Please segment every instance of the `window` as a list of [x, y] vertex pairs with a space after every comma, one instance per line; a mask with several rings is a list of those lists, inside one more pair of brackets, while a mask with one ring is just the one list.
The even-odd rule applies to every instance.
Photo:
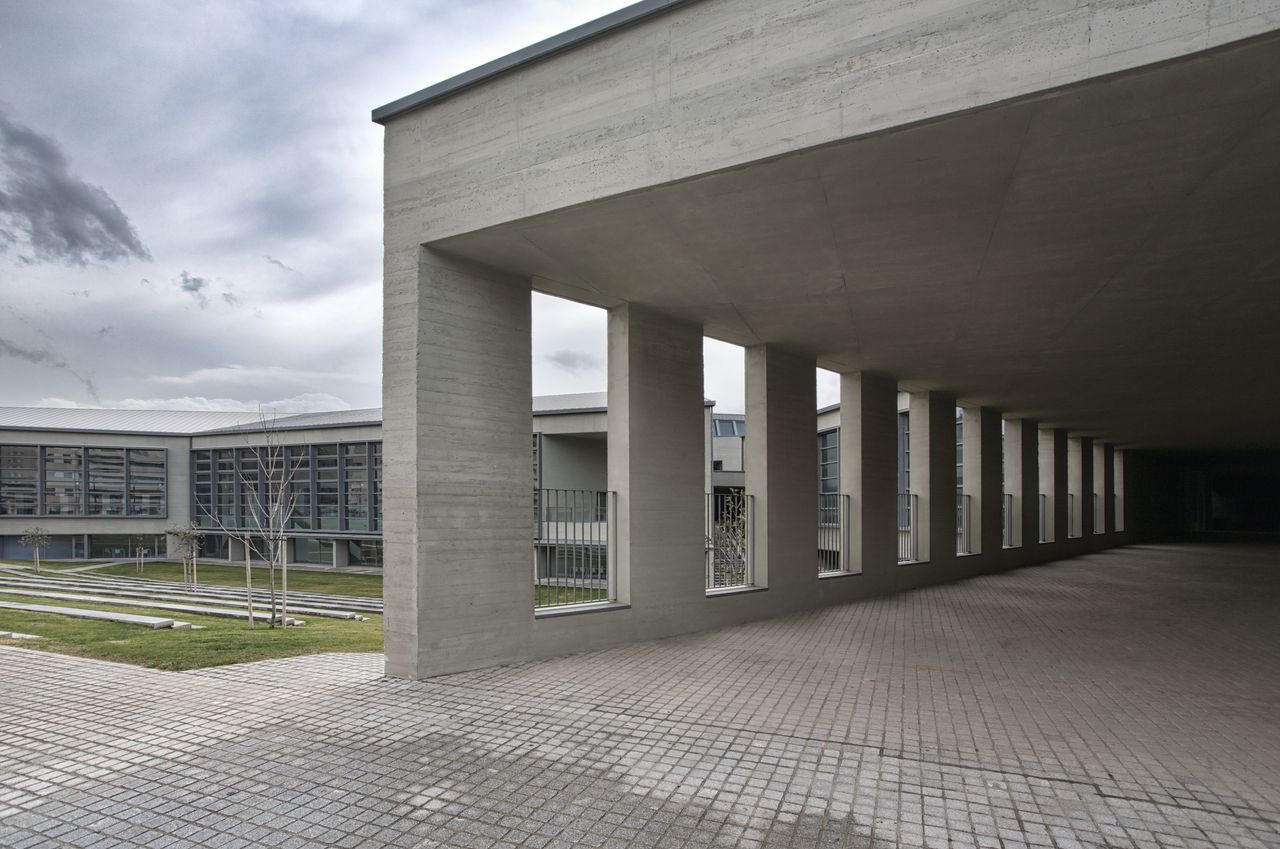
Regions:
[[899, 492], [905, 493], [910, 491], [910, 481], [909, 412], [903, 411], [898, 414], [898, 475], [899, 479], [898, 486]]
[[128, 473], [128, 515], [161, 517], [167, 515], [166, 482], [166, 453], [164, 449], [131, 449], [127, 451]]
[[337, 445], [316, 445], [315, 453], [317, 492], [316, 490], [318, 529], [326, 530], [340, 530], [339, 458]]
[[5, 445], [0, 447], [0, 515], [19, 516], [37, 515], [38, 510], [38, 446], [23, 446]]
[[370, 527], [369, 453], [367, 442], [342, 445], [342, 460], [343, 464], [342, 487], [343, 493], [342, 504], [344, 529], [354, 531], [368, 531]]
[[741, 419], [717, 418], [713, 421], [714, 427], [713, 432], [715, 436], [745, 436], [745, 420]]
[[83, 511], [83, 449], [76, 447], [44, 447], [44, 511], [46, 515], [81, 515]]
[[823, 494], [839, 493], [839, 429], [832, 429], [818, 434], [819, 492]]
[[88, 515], [101, 516], [116, 516], [125, 514], [125, 450], [121, 448], [87, 448], [88, 472]]

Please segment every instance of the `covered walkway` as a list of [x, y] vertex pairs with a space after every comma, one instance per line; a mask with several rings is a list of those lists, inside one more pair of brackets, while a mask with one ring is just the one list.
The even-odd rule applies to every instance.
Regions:
[[1185, 544], [1136, 546], [777, 619], [564, 658], [413, 682], [383, 678], [380, 655], [327, 655], [185, 673], [166, 673], [15, 649], [0, 649], [0, 844], [7, 846], [410, 846], [527, 847], [842, 846], [1269, 847], [1280, 840], [1280, 544]]

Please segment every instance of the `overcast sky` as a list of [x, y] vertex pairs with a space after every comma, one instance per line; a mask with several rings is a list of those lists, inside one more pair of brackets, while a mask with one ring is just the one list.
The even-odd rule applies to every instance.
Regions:
[[[368, 3], [343, 0], [195, 3], [166, 0], [0, 0], [0, 404], [253, 409], [261, 402], [281, 412], [379, 406], [381, 341], [381, 128], [369, 120], [370, 109], [628, 4], [614, 0], [488, 0]], [[605, 320], [599, 310], [535, 295], [533, 385], [536, 394], [604, 390]], [[707, 393], [725, 410], [742, 410], [741, 349], [710, 342], [707, 351]], [[819, 400], [833, 400], [830, 380]]]

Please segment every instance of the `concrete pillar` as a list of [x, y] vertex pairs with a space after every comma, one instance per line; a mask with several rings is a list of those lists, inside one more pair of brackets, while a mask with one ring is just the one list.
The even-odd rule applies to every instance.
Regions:
[[1069, 437], [1067, 444], [1068, 469], [1067, 474], [1069, 496], [1072, 503], [1069, 519], [1068, 539], [1082, 537], [1083, 519], [1088, 497], [1085, 487], [1083, 471], [1084, 465], [1083, 460], [1084, 454], [1081, 438]]
[[1010, 521], [1012, 528], [1012, 547], [1019, 547], [1034, 544], [1038, 538], [1039, 450], [1039, 432], [1037, 422], [1027, 419], [1007, 420], [1004, 437], [1005, 491], [1012, 496]]
[[867, 574], [873, 588], [889, 586], [896, 568], [897, 544], [897, 382], [885, 375], [865, 372], [841, 374], [841, 430], [839, 439], [841, 492], [850, 496], [850, 571]]
[[243, 540], [232, 537], [228, 537], [228, 562], [235, 563], [244, 563], [246, 552], [246, 547]]
[[332, 564], [334, 568], [345, 567], [349, 565], [349, 550], [347, 541], [343, 539], [335, 539], [331, 541], [332, 543]]
[[[1044, 503], [1044, 528], [1038, 538], [1047, 543], [1057, 541], [1062, 535], [1060, 528], [1055, 526], [1055, 516], [1057, 503], [1056, 492], [1058, 479], [1055, 449], [1056, 442], [1055, 438], [1057, 431], [1043, 427], [1038, 434], [1038, 458], [1039, 482], [1038, 489], [1040, 498]], [[1039, 504], [1036, 511], [1039, 513]]]
[[1105, 486], [1107, 477], [1107, 452], [1104, 443], [1096, 440], [1093, 444], [1092, 457], [1093, 472], [1092, 483], [1093, 498], [1090, 512], [1094, 523], [1091, 533], [1098, 534], [1105, 534], [1107, 529], [1107, 522], [1105, 514], [1105, 507], [1107, 499]]
[[815, 359], [765, 345], [746, 348], [745, 367], [746, 430], [744, 452], [746, 491], [755, 498], [755, 583], [777, 589], [814, 582], [817, 578], [818, 491]]
[[1062, 429], [1052, 429], [1052, 460], [1053, 476], [1052, 499], [1052, 525], [1055, 542], [1064, 543], [1069, 535], [1068, 509], [1069, 473], [1069, 443], [1067, 430]]
[[283, 551], [283, 556], [285, 564], [292, 564], [296, 562], [296, 540], [287, 536], [284, 540]]
[[987, 407], [964, 408], [962, 425], [964, 494], [970, 497], [971, 548], [973, 554], [997, 552], [1001, 549], [1002, 520], [1001, 485], [1001, 416], [997, 410]]
[[919, 559], [937, 565], [954, 560], [956, 548], [955, 397], [936, 392], [912, 392], [909, 401], [910, 424], [911, 490], [918, 498], [919, 540]]
[[1081, 537], [1087, 540], [1092, 536], [1094, 527], [1094, 512], [1092, 504], [1092, 495], [1095, 491], [1094, 484], [1094, 442], [1092, 438], [1082, 437], [1079, 441], [1080, 446], [1081, 470], [1081, 490], [1083, 502], [1080, 506], [1079, 513], [1080, 531]]
[[672, 319], [632, 303], [610, 309], [608, 321], [608, 487], [617, 493], [617, 580], [619, 601], [638, 605], [655, 598], [701, 598], [705, 590], [705, 512], [703, 459], [705, 454], [702, 353], [703, 340], [701, 326]]
[[1129, 504], [1125, 497], [1125, 452], [1121, 449], [1114, 449], [1114, 488], [1117, 505], [1115, 512], [1116, 530], [1120, 532], [1128, 530], [1128, 514]]
[[1103, 450], [1103, 484], [1102, 488], [1104, 519], [1103, 531], [1108, 534], [1116, 532], [1115, 463], [1116, 450], [1113, 444], [1107, 443], [1102, 446]]
[[416, 678], [522, 660], [529, 651], [533, 601], [531, 558], [532, 472], [529, 421], [531, 394], [531, 296], [528, 281], [452, 259], [418, 246], [396, 249], [389, 239], [385, 256], [383, 384], [385, 649], [388, 675]]

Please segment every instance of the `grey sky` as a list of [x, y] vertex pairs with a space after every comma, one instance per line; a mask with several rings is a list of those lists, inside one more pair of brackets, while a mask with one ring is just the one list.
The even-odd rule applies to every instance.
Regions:
[[[488, 0], [388, 3], [335, 0], [203, 3], [156, 0], [33, 3], [28, 0], [0, 0], [0, 343], [0, 404], [59, 404], [253, 409], [261, 401], [289, 410], [380, 404], [381, 128], [368, 120], [371, 108], [628, 4], [617, 0]], [[534, 392], [600, 391], [605, 385], [605, 323], [602, 311], [535, 296]], [[712, 343], [708, 348], [708, 393], [726, 409], [741, 409], [741, 351]]]

